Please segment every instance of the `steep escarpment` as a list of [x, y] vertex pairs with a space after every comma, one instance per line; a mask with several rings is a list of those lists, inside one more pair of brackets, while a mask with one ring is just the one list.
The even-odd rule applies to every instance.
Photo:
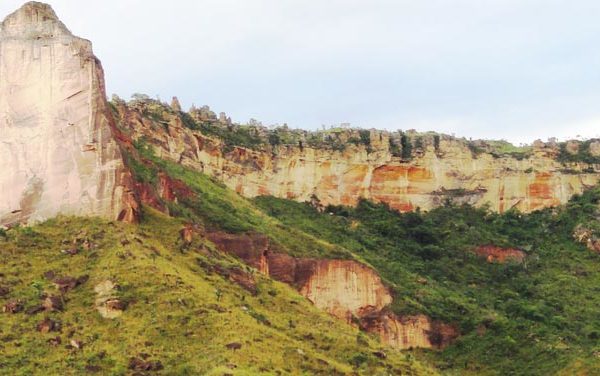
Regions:
[[[121, 127], [136, 140], [146, 140], [160, 157], [172, 160], [218, 178], [230, 188], [247, 197], [267, 195], [307, 202], [315, 197], [324, 205], [355, 205], [360, 198], [386, 203], [399, 211], [428, 210], [439, 206], [448, 200], [480, 206], [488, 204], [493, 211], [504, 212], [512, 208], [528, 212], [565, 203], [571, 197], [594, 185], [600, 178], [597, 142], [586, 145], [591, 158], [577, 158], [578, 150], [555, 142], [537, 142], [525, 152], [503, 152], [488, 146], [444, 135], [425, 134], [408, 136], [382, 131], [335, 130], [313, 134], [305, 132], [285, 144], [275, 132], [266, 136], [260, 127], [237, 128], [225, 117], [218, 119], [209, 117], [206, 111], [194, 109], [188, 114], [153, 100], [145, 99], [128, 103], [118, 100], [114, 102]], [[260, 141], [268, 137], [270, 143]]]
[[123, 162], [118, 144], [114, 136], [114, 126], [105, 97], [103, 73], [100, 63], [92, 52], [91, 42], [74, 36], [59, 20], [49, 5], [30, 1], [2, 22], [0, 34], [0, 172], [0, 225], [37, 222], [50, 218], [58, 214], [83, 215], [96, 215], [112, 219], [135, 221], [137, 206], [132, 190], [131, 177]]
[[258, 234], [229, 234], [221, 232], [207, 233], [207, 239], [211, 240], [221, 251], [235, 255], [264, 274], [296, 287], [298, 291], [317, 307], [350, 324], [357, 325], [366, 332], [377, 334], [384, 343], [397, 349], [422, 348], [442, 348], [448, 345], [459, 336], [458, 330], [453, 326], [430, 320], [426, 315], [406, 316], [399, 316], [388, 309], [393, 299], [391, 293], [374, 270], [356, 261], [350, 260], [332, 260], [300, 259], [275, 251], [266, 236]]
[[[314, 303], [338, 318], [380, 338], [382, 343], [397, 349], [421, 347], [440, 349], [434, 352], [423, 352], [441, 368], [457, 374], [516, 374], [549, 375], [564, 369], [567, 373], [583, 359], [583, 370], [596, 369], [598, 362], [592, 352], [597, 343], [597, 304], [593, 290], [598, 281], [597, 255], [574, 243], [575, 226], [580, 223], [590, 228], [590, 219], [597, 218], [598, 190], [590, 190], [563, 206], [527, 214], [510, 211], [502, 214], [466, 205], [446, 205], [427, 212], [399, 213], [384, 205], [362, 200], [356, 207], [320, 209], [318, 202], [302, 203], [267, 196], [251, 200], [244, 199], [213, 178], [151, 153], [155, 150], [149, 140], [132, 143], [141, 158], [134, 172], [154, 190], [159, 202], [167, 207], [172, 216], [184, 216], [186, 224], [179, 227], [181, 239], [191, 245], [180, 248], [182, 253], [210, 258], [217, 254], [211, 244], [225, 253], [232, 254], [271, 278], [291, 285]], [[260, 280], [260, 274], [244, 267], [228, 270], [216, 266], [208, 269], [214, 276], [221, 276], [252, 294], [264, 294], [265, 290], [247, 279]], [[200, 239], [210, 240], [209, 247], [194, 250]], [[365, 260], [368, 264], [357, 264], [354, 260]], [[157, 226], [153, 231], [165, 231]]]
[[223, 251], [235, 255], [264, 274], [294, 286], [317, 307], [327, 311], [337, 317], [351, 323], [354, 317], [372, 311], [379, 311], [391, 303], [392, 297], [389, 291], [383, 284], [380, 277], [371, 268], [352, 260], [324, 260], [304, 258], [295, 258], [278, 251], [276, 246], [272, 246], [268, 237], [260, 234], [230, 234], [222, 232], [207, 233], [207, 238]]
[[457, 328], [451, 325], [432, 320], [425, 315], [404, 316], [400, 316], [388, 311], [383, 311], [370, 314], [360, 318], [360, 327], [364, 330], [368, 332], [377, 334], [383, 342], [397, 349], [425, 348], [442, 349], [450, 345], [459, 335]]

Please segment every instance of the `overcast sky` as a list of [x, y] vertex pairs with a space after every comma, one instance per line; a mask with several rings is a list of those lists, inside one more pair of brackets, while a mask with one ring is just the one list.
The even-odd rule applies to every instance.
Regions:
[[[127, 98], [136, 91], [167, 100], [176, 94], [184, 106], [209, 104], [216, 112], [224, 111], [239, 123], [254, 118], [266, 124], [287, 123], [293, 127], [312, 129], [343, 122], [369, 128], [434, 130], [466, 137], [504, 139], [519, 143], [556, 136], [562, 139], [579, 135], [591, 137], [600, 135], [600, 0], [228, 0], [55, 0], [50, 2], [61, 19], [75, 34], [93, 41], [95, 53], [104, 64], [108, 92]], [[0, 13], [6, 15], [20, 6], [24, 1], [0, 0]]]

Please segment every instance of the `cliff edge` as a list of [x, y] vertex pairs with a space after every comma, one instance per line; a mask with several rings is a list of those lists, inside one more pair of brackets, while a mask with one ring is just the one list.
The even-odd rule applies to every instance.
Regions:
[[[469, 141], [446, 135], [426, 133], [347, 129], [312, 132], [282, 128], [271, 130], [252, 125], [230, 124], [228, 119], [208, 118], [202, 110], [193, 109], [186, 113], [155, 100], [143, 98], [127, 102], [115, 100], [118, 124], [133, 140], [150, 145], [156, 155], [212, 176], [245, 197], [272, 196], [304, 202], [318, 200], [321, 206], [334, 205], [355, 206], [361, 198], [387, 203], [391, 208], [404, 212], [433, 209], [449, 201], [480, 206], [489, 205], [490, 210], [502, 213], [514, 208], [525, 213], [566, 203], [572, 196], [592, 187], [600, 181], [600, 139], [577, 143], [537, 142], [520, 152], [495, 150], [485, 141]], [[517, 148], [505, 142], [500, 146]]]

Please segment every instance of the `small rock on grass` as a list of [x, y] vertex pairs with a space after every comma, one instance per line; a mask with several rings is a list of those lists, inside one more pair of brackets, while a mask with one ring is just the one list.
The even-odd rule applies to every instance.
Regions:
[[49, 318], [45, 318], [45, 319], [38, 323], [37, 326], [37, 330], [42, 333], [47, 333], [60, 330], [60, 324], [57, 322]]
[[139, 357], [131, 357], [129, 363], [129, 369], [136, 371], [158, 371], [163, 369], [163, 364], [159, 361], [154, 361], [144, 360]]
[[3, 310], [4, 313], [8, 313], [15, 314], [21, 312], [24, 308], [23, 303], [19, 300], [13, 300], [8, 302], [4, 305]]

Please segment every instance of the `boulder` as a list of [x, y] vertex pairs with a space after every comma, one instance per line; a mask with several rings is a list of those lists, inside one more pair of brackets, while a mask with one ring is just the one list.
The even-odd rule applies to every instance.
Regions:
[[63, 301], [62, 297], [53, 295], [49, 295], [51, 296], [48, 296], [44, 299], [42, 304], [43, 308], [47, 311], [62, 311], [64, 307]]
[[140, 372], [159, 371], [164, 368], [160, 361], [155, 361], [145, 360], [139, 357], [131, 357], [129, 363], [129, 369]]
[[504, 263], [509, 262], [521, 263], [525, 260], [526, 254], [522, 250], [514, 248], [505, 248], [493, 245], [484, 245], [476, 248], [475, 253], [479, 256], [486, 259], [490, 263], [496, 262], [497, 263]]
[[110, 280], [106, 280], [97, 284], [94, 289], [96, 293], [95, 307], [102, 317], [110, 319], [114, 319], [121, 316], [126, 307], [126, 304], [118, 298], [118, 288], [117, 284]]
[[17, 313], [22, 312], [24, 308], [23, 303], [19, 300], [11, 300], [4, 305], [3, 310], [4, 313], [9, 313], [13, 314]]
[[573, 234], [573, 237], [575, 241], [586, 246], [590, 250], [597, 253], [600, 253], [600, 234], [599, 234], [591, 228], [581, 224], [575, 227]]
[[68, 346], [69, 348], [77, 350], [81, 350], [83, 347], [83, 342], [80, 340], [75, 339], [71, 339]]
[[62, 342], [62, 340], [60, 336], [56, 336], [58, 337], [55, 337], [48, 339], [48, 343], [52, 346], [55, 347], [59, 346]]
[[85, 275], [77, 278], [68, 276], [55, 278], [53, 282], [60, 292], [64, 294], [73, 289], [86, 282], [89, 278], [89, 276]]
[[53, 320], [49, 318], [45, 318], [45, 319], [38, 323], [36, 328], [39, 332], [43, 333], [47, 333], [60, 330], [60, 324]]
[[239, 350], [242, 348], [242, 344], [238, 342], [230, 342], [232, 343], [228, 343], [225, 347], [230, 350], [237, 351], [235, 350]]

